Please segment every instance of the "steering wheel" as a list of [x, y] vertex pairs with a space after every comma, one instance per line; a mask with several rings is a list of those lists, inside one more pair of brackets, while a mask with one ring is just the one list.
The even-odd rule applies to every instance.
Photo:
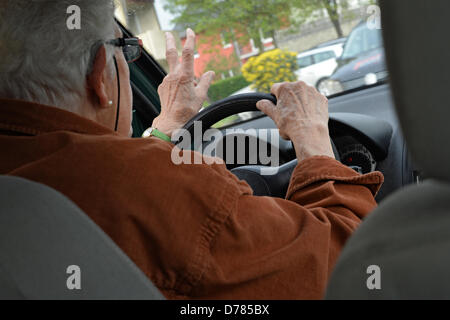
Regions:
[[[270, 171], [275, 174], [263, 174], [263, 172], [267, 172], [268, 166], [252, 165], [238, 167], [231, 170], [238, 178], [246, 181], [252, 188], [255, 196], [268, 196], [284, 198], [287, 191], [292, 173], [298, 163], [296, 159], [277, 167], [272, 167]], [[194, 122], [202, 122], [202, 134], [214, 124], [227, 117], [243, 112], [259, 111], [256, 107], [256, 103], [263, 99], [271, 100], [275, 105], [277, 102], [276, 97], [272, 95], [263, 93], [250, 93], [232, 96], [214, 103], [197, 114], [184, 125], [183, 129], [187, 130], [193, 138], [194, 136]], [[339, 161], [339, 154], [332, 140], [331, 141], [334, 153], [337, 160]]]

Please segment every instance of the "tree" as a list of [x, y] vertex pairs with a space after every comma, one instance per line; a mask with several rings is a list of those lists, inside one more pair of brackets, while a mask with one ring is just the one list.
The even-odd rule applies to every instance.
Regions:
[[218, 35], [227, 35], [234, 45], [238, 57], [239, 53], [237, 44], [243, 45], [247, 44], [250, 38], [254, 40], [256, 47], [260, 49], [260, 53], [264, 52], [264, 45], [261, 40], [261, 33], [272, 36], [276, 48], [277, 46], [275, 34], [277, 30], [287, 27], [294, 29], [316, 13], [325, 10], [336, 31], [338, 37], [344, 36], [341, 24], [341, 17], [349, 7], [348, 0], [166, 0], [165, 8], [175, 15], [174, 22], [186, 27], [190, 27], [199, 33], [203, 33], [210, 36], [215, 36], [216, 45], [223, 40]]
[[339, 38], [343, 37], [344, 36], [340, 22], [340, 15], [339, 11], [342, 10], [348, 9], [348, 1], [346, 0], [322, 0], [323, 5], [327, 11], [327, 12], [334, 27]]
[[294, 0], [295, 3], [294, 6], [299, 8], [301, 11], [310, 13], [315, 10], [320, 10], [325, 9], [332, 23], [339, 38], [343, 37], [344, 35], [341, 25], [341, 16], [344, 10], [349, 9], [348, 0]]
[[[193, 29], [197, 32], [211, 36], [215, 35], [226, 34], [230, 37], [232, 42], [244, 45], [248, 42], [250, 38], [254, 40], [256, 47], [260, 49], [260, 52], [264, 52], [264, 45], [261, 40], [260, 34], [271, 35], [275, 42], [275, 32], [285, 25], [289, 27], [291, 20], [291, 9], [292, 5], [290, 0], [166, 0], [166, 9], [176, 16], [174, 22]], [[220, 37], [216, 37], [216, 41], [221, 41]]]

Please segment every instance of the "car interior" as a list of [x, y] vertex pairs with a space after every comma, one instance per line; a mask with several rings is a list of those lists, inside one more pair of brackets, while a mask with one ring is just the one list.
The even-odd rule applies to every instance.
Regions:
[[[446, 275], [450, 262], [445, 255], [450, 246], [450, 217], [447, 213], [450, 209], [450, 171], [445, 164], [450, 158], [450, 150], [445, 147], [450, 131], [446, 115], [450, 115], [446, 103], [447, 74], [443, 72], [450, 63], [445, 57], [447, 44], [438, 35], [450, 27], [450, 22], [446, 16], [450, 6], [449, 1], [437, 1], [431, 5], [427, 1], [381, 0], [383, 33], [390, 80], [358, 88], [329, 97], [329, 129], [336, 159], [363, 174], [378, 170], [384, 174], [386, 180], [376, 198], [380, 206], [365, 219], [346, 245], [333, 272], [327, 292], [326, 299], [383, 299], [450, 298], [450, 281]], [[79, 208], [62, 194], [43, 185], [15, 177], [0, 177], [0, 299], [165, 299], [150, 281], [98, 226], [93, 223]], [[138, 139], [161, 111], [157, 89], [166, 74], [151, 55], [144, 51], [141, 58], [130, 66], [134, 102], [133, 136]], [[284, 197], [297, 162], [292, 144], [279, 137], [276, 144], [280, 159], [276, 175], [262, 175], [260, 169], [268, 165], [258, 158], [257, 164], [247, 162], [250, 157], [248, 149], [245, 163], [227, 163], [228, 169], [251, 186], [257, 196]], [[183, 127], [193, 134], [195, 121], [201, 121], [203, 132], [224, 118], [244, 112], [257, 112], [256, 102], [262, 99], [276, 100], [274, 96], [263, 93], [249, 93], [230, 97], [210, 104]], [[227, 140], [256, 138], [271, 147], [273, 141], [260, 134], [263, 130], [276, 129], [275, 123], [261, 112], [257, 116], [221, 128], [224, 141], [214, 141], [216, 147]], [[60, 284], [66, 281], [65, 269], [73, 261], [83, 261], [83, 291], [70, 291]], [[382, 290], [366, 290], [367, 267], [371, 265], [378, 265], [382, 271]], [[227, 130], [231, 128], [243, 130], [228, 137]], [[121, 26], [125, 36], [133, 36], [125, 27]]]

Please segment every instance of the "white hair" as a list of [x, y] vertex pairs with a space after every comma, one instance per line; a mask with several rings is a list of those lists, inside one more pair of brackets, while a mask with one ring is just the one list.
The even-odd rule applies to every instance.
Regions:
[[[18, 99], [59, 107], [75, 112], [86, 95], [86, 78], [90, 71], [96, 52], [104, 41], [115, 38], [114, 5], [111, 0], [1, 0], [0, 9], [0, 97]], [[71, 15], [67, 13], [68, 7], [76, 4], [81, 10], [81, 29], [69, 30], [67, 21]], [[114, 48], [107, 44], [107, 59], [110, 66]]]

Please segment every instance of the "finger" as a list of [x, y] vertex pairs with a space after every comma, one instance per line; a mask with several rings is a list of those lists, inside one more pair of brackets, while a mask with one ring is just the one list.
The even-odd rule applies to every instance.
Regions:
[[182, 70], [184, 75], [189, 79], [193, 79], [194, 77], [194, 58], [195, 38], [195, 34], [193, 30], [189, 28], [188, 28], [186, 32], [187, 39], [186, 40], [182, 53]]
[[274, 120], [274, 113], [276, 106], [269, 100], [265, 100], [265, 99], [257, 102], [256, 107], [261, 111]]
[[179, 58], [178, 53], [176, 48], [176, 44], [174, 36], [170, 32], [166, 32], [166, 57], [170, 72], [173, 72], [176, 68], [179, 63]]
[[274, 95], [278, 98], [279, 98], [279, 94], [281, 87], [282, 83], [275, 83], [271, 88], [271, 93]]
[[295, 85], [303, 87], [311, 87], [303, 81], [302, 80], [298, 80], [300, 81], [294, 82]]
[[285, 133], [280, 131], [280, 137], [285, 140], [290, 140], [290, 137]]
[[199, 81], [197, 87], [195, 88], [198, 98], [199, 96], [202, 100], [206, 99], [208, 90], [216, 74], [212, 71], [206, 72], [208, 73], [203, 74]]

